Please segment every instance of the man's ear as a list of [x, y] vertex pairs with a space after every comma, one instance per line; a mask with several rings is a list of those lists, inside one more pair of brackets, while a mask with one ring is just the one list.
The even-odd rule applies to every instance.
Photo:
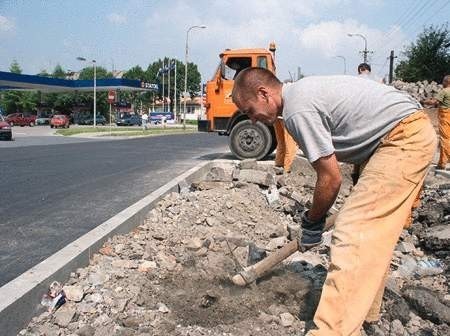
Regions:
[[261, 97], [262, 99], [267, 100], [269, 96], [269, 92], [267, 88], [263, 86], [259, 86], [257, 90], [257, 96]]

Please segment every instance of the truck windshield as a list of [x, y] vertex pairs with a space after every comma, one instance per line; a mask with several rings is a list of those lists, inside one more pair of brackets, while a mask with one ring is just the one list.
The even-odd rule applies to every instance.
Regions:
[[225, 64], [225, 70], [223, 74], [221, 75], [227, 80], [234, 80], [234, 79], [240, 71], [251, 66], [251, 57], [232, 57], [228, 58]]

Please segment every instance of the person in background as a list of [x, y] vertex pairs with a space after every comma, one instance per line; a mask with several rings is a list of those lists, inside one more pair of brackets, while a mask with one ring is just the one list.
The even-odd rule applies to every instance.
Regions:
[[450, 159], [450, 75], [446, 75], [443, 79], [442, 84], [443, 88], [436, 97], [424, 100], [421, 102], [425, 105], [429, 105], [439, 107], [438, 113], [439, 131], [440, 152], [439, 159], [438, 163], [436, 167], [437, 170], [446, 170], [446, 166]]
[[143, 130], [146, 130], [147, 129], [148, 115], [145, 111], [141, 118], [142, 120], [142, 126]]

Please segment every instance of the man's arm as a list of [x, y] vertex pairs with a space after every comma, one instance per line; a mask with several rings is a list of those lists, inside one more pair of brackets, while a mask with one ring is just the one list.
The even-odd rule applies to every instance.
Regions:
[[312, 165], [315, 170], [317, 175], [317, 179], [314, 193], [312, 206], [308, 213], [308, 216], [311, 221], [317, 221], [324, 217], [334, 202], [338, 194], [341, 184], [342, 179], [340, 169], [335, 154], [330, 155], [319, 159], [312, 163]]

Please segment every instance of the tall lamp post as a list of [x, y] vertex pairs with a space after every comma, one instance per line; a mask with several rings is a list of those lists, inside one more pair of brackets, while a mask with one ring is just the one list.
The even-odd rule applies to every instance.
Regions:
[[340, 55], [333, 56], [336, 58], [341, 58], [343, 60], [344, 66], [344, 76], [346, 73], [346, 59], [345, 57]]
[[367, 63], [367, 54], [370, 52], [367, 49], [367, 40], [365, 36], [361, 34], [356, 34], [348, 33], [347, 35], [350, 37], [356, 36], [361, 37], [364, 41], [364, 51], [362, 52], [363, 54], [363, 59], [364, 63]]
[[[96, 60], [92, 60], [94, 75], [93, 84], [94, 102], [94, 109], [93, 124], [94, 129], [96, 126]], [[77, 57], [76, 59], [80, 61], [86, 61], [86, 58], [82, 57]]]
[[189, 51], [188, 44], [189, 32], [193, 29], [197, 28], [199, 29], [203, 29], [207, 27], [204, 25], [195, 25], [188, 28], [186, 34], [185, 56], [185, 66], [184, 87], [184, 100], [183, 121], [183, 129], [187, 128], [186, 127], [186, 106], [187, 86], [187, 74], [188, 54], [188, 49]]

